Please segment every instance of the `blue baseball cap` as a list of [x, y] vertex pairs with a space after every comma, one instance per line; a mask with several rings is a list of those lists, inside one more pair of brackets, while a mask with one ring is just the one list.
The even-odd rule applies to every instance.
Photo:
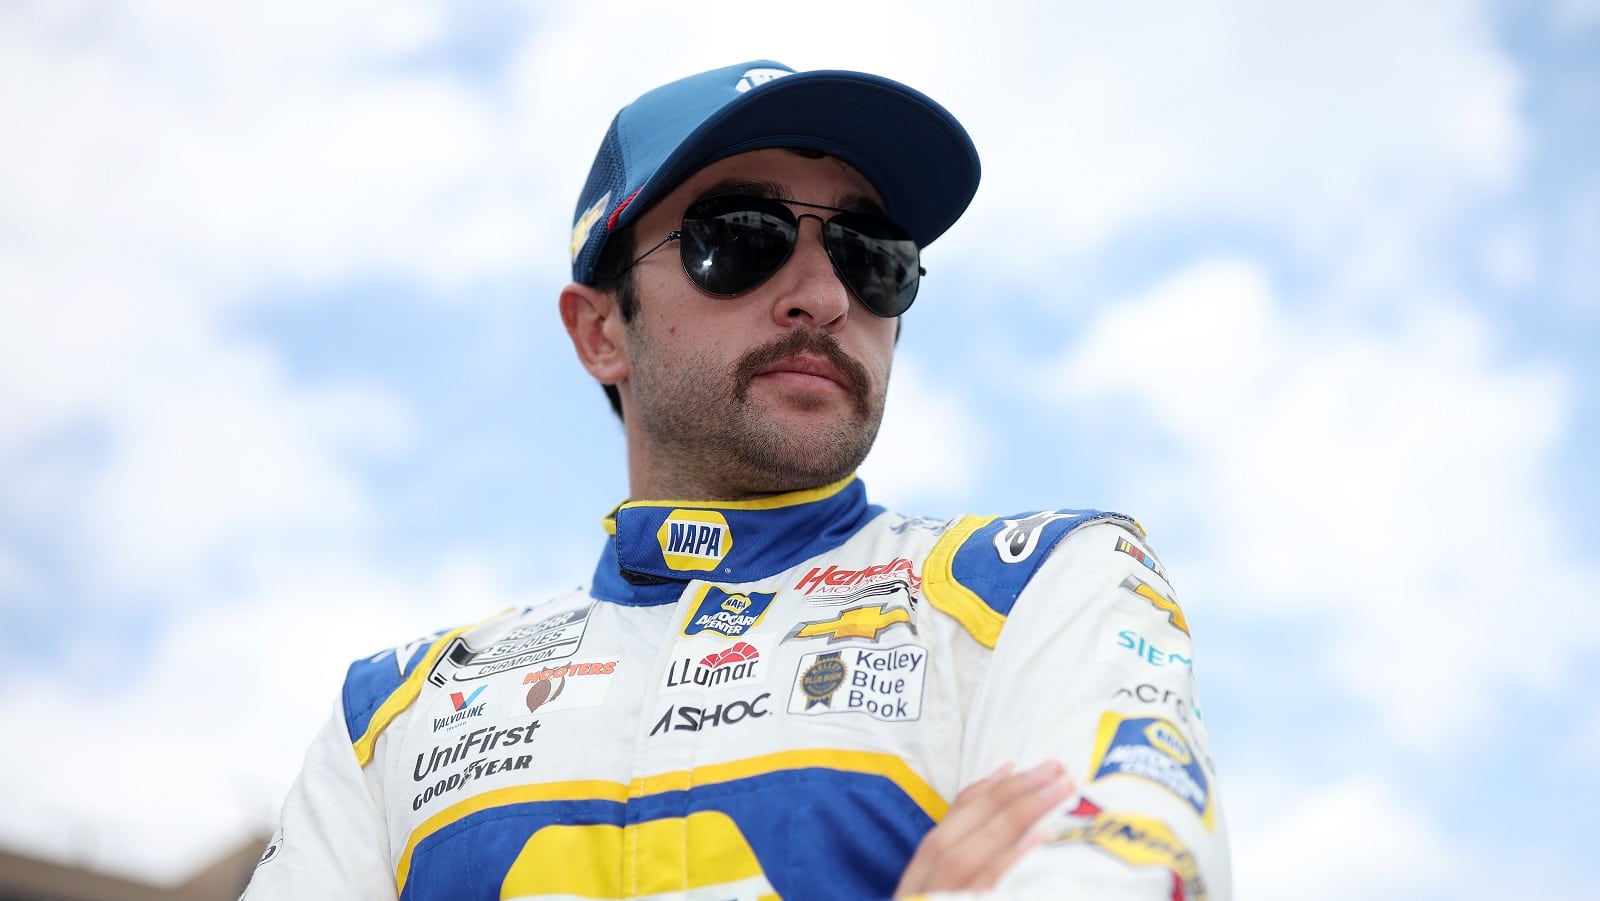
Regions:
[[842, 70], [797, 71], [771, 60], [758, 60], [702, 73], [653, 89], [619, 111], [603, 139], [575, 209], [571, 248], [572, 276], [577, 283], [591, 284], [603, 244], [693, 173], [725, 157], [760, 148], [783, 147], [820, 151], [851, 164], [882, 194], [888, 215], [906, 228], [920, 247], [930, 244], [956, 221], [974, 197], [981, 173], [978, 155], [969, 135], [952, 115], [928, 96], [888, 78]]

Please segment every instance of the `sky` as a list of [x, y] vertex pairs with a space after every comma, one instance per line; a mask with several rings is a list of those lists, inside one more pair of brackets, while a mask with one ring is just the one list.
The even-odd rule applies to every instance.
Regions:
[[1137, 515], [1172, 575], [1189, 621], [1241, 899], [1592, 898], [1600, 867], [1581, 844], [1600, 793], [1600, 354], [1600, 1], [1084, 2], [539, 3], [346, 0], [265, 4], [2, 1], [0, 5], [0, 524], [0, 846], [166, 883], [275, 823], [277, 808], [352, 659], [587, 582], [602, 538], [598, 519], [626, 494], [620, 427], [573, 356], [556, 314], [576, 193], [615, 109], [660, 82], [747, 59], [876, 72], [930, 93], [965, 123], [983, 156], [984, 180], [967, 215], [923, 254], [928, 274], [900, 341], [883, 432], [860, 473], [877, 503], [928, 516], [1093, 506]]

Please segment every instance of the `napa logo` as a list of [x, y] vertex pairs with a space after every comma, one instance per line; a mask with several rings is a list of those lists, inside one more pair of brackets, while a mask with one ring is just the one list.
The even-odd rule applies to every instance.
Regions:
[[664, 561], [668, 567], [676, 571], [710, 571], [715, 569], [731, 550], [733, 539], [726, 519], [720, 512], [699, 510], [673, 510], [656, 533]]
[[1215, 827], [1215, 804], [1208, 778], [1196, 761], [1189, 742], [1174, 724], [1160, 717], [1125, 717], [1115, 712], [1105, 712], [1099, 725], [1095, 754], [1090, 764], [1091, 782], [1110, 777], [1130, 777], [1159, 786], [1189, 804], [1209, 832]]
[[776, 596], [776, 592], [729, 593], [714, 585], [705, 585], [701, 589], [691, 613], [684, 626], [683, 635], [690, 636], [706, 631], [729, 637], [742, 636], [759, 622]]

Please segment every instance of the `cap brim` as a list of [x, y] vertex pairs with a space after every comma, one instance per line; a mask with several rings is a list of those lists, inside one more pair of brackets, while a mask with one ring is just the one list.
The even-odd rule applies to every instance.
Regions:
[[969, 136], [952, 115], [926, 95], [889, 79], [858, 72], [821, 70], [795, 73], [770, 82], [721, 107], [676, 147], [618, 216], [616, 227], [623, 227], [692, 174], [718, 160], [739, 153], [769, 147], [791, 147], [821, 151], [851, 164], [879, 190], [889, 215], [905, 227], [921, 247], [943, 234], [962, 215], [976, 191], [980, 175], [979, 157]]

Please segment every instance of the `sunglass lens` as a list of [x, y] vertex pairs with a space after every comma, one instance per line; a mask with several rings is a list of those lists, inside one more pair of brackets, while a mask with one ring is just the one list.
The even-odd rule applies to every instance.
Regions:
[[769, 277], [786, 261], [796, 242], [797, 226], [785, 207], [774, 203], [775, 209], [752, 205], [751, 198], [712, 198], [690, 207], [683, 218], [680, 252], [685, 272], [699, 287], [711, 294], [729, 296], [744, 292]]
[[902, 228], [892, 221], [867, 214], [841, 213], [829, 220], [824, 229], [825, 243], [837, 272], [864, 305], [878, 315], [892, 317], [904, 313], [914, 301], [920, 281], [919, 252], [916, 243]]

